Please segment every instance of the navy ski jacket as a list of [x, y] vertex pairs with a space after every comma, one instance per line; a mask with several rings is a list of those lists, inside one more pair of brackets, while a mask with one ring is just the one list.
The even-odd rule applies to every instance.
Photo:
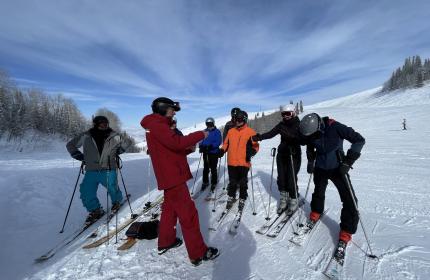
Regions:
[[327, 117], [323, 117], [322, 120], [324, 126], [321, 132], [321, 137], [318, 139], [311, 140], [307, 147], [307, 152], [308, 160], [313, 160], [314, 149], [316, 152], [316, 158], [315, 167], [327, 170], [331, 169], [335, 169], [339, 167], [339, 163], [337, 151], [343, 151], [343, 140], [347, 140], [352, 144], [350, 150], [359, 155], [365, 143], [365, 139], [358, 133], [354, 131], [354, 129]]

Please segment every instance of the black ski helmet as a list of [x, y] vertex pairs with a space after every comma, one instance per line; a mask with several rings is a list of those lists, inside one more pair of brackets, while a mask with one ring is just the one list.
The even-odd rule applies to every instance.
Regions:
[[236, 107], [234, 107], [235, 108], [232, 108], [231, 112], [231, 116], [233, 119], [240, 110], [241, 112], [240, 108]]
[[97, 126], [102, 123], [105, 123], [109, 124], [109, 119], [108, 121], [107, 117], [101, 115], [99, 116], [94, 117], [92, 121], [94, 126]]
[[172, 108], [176, 111], [180, 111], [180, 107], [179, 102], [175, 102], [172, 100], [168, 98], [164, 97], [160, 97], [153, 100], [151, 107], [153, 112], [153, 113], [157, 113], [161, 115], [165, 116], [168, 108]]
[[246, 123], [247, 123], [248, 119], [248, 115], [247, 112], [240, 110], [236, 113], [235, 117], [235, 121], [242, 121]]
[[305, 136], [309, 136], [321, 130], [321, 119], [319, 115], [315, 113], [311, 113], [303, 117], [300, 123], [299, 129], [301, 134]]

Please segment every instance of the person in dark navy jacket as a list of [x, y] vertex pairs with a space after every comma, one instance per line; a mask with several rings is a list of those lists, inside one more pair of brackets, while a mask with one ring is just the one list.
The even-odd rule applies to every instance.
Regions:
[[212, 117], [208, 117], [205, 122], [207, 128], [205, 130], [209, 133], [208, 137], [201, 142], [199, 146], [199, 151], [202, 155], [204, 163], [202, 191], [209, 186], [209, 171], [211, 174], [211, 192], [214, 192], [216, 186], [218, 182], [218, 177], [217, 170], [219, 147], [222, 142], [222, 136], [220, 130], [216, 128], [214, 119]]
[[[328, 179], [332, 181], [338, 190], [343, 206], [341, 211], [339, 241], [343, 242], [345, 246], [351, 240], [352, 236], [356, 231], [359, 220], [358, 212], [355, 208], [353, 199], [346, 180], [349, 180], [349, 171], [356, 160], [360, 157], [361, 151], [365, 143], [365, 139], [358, 133], [354, 129], [327, 117], [322, 118], [316, 113], [306, 115], [301, 121], [300, 126], [300, 132], [307, 140], [307, 157], [308, 161], [307, 170], [309, 174], [314, 173], [314, 179], [315, 189], [312, 197], [310, 218], [305, 226], [312, 228], [324, 210], [325, 193], [328, 183]], [[343, 144], [344, 140], [350, 141], [351, 145], [345, 156], [343, 150]], [[357, 200], [354, 193], [355, 202]]]

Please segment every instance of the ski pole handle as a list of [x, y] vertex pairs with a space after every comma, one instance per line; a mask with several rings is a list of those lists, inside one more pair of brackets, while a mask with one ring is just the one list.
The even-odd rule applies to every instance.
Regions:
[[276, 153], [276, 148], [272, 148], [271, 151], [271, 156], [274, 157], [275, 157]]

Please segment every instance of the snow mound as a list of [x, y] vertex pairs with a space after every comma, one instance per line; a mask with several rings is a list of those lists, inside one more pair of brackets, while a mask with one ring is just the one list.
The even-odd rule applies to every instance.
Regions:
[[406, 106], [421, 105], [426, 104], [426, 105], [430, 104], [430, 82], [423, 87], [415, 89], [406, 89], [398, 90], [386, 93], [380, 93], [381, 87], [376, 88], [357, 93], [344, 97], [322, 102], [313, 105], [305, 106], [309, 109], [344, 107], [383, 107]]

